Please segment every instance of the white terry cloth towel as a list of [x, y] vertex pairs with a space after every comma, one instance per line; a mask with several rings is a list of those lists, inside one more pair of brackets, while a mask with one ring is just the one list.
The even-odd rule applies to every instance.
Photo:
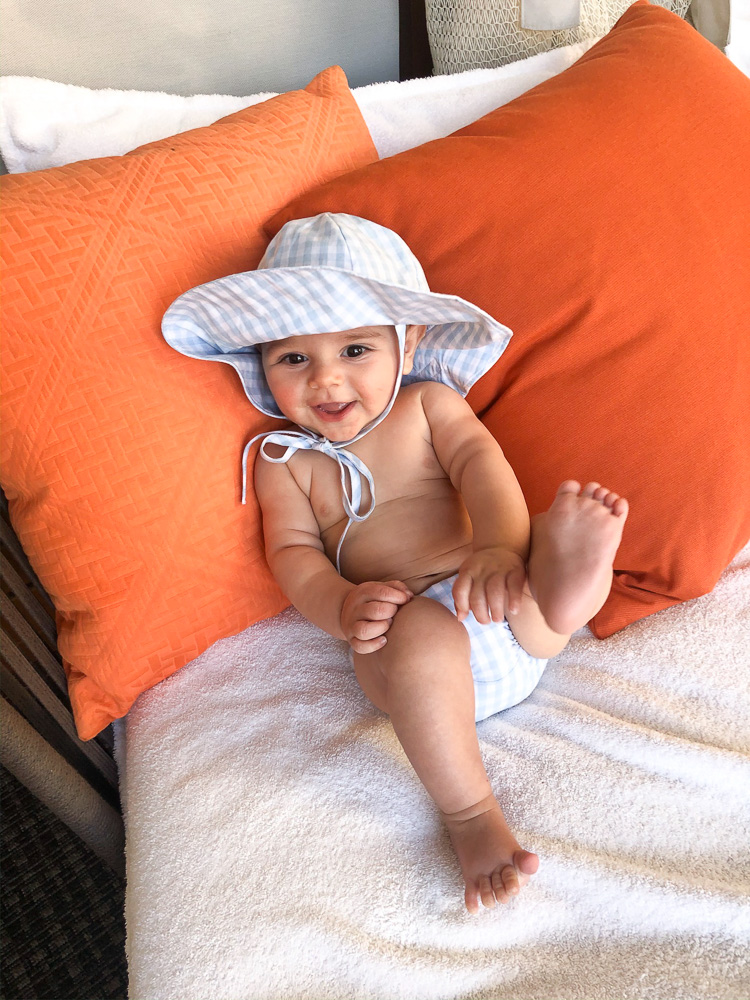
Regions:
[[733, 562], [711, 594], [654, 615], [601, 642], [580, 629], [526, 702], [478, 725], [481, 747], [490, 778], [520, 843], [540, 855], [540, 872], [511, 904], [472, 917], [464, 911], [462, 880], [447, 835], [385, 717], [360, 692], [344, 647], [289, 610], [220, 643], [138, 700], [118, 734], [127, 830], [127, 940], [132, 1000], [512, 1000], [625, 1000], [738, 1000], [750, 994], [750, 544]]
[[[94, 90], [37, 78], [7, 76], [0, 78], [0, 153], [10, 173], [42, 169], [90, 158], [122, 154], [143, 144], [211, 123], [238, 110], [276, 96], [273, 92], [241, 97], [222, 95], [196, 95], [187, 97], [162, 93], [106, 89]], [[461, 74], [368, 85], [351, 91], [359, 105], [381, 158], [455, 131], [569, 67], [597, 41], [592, 39], [543, 53], [500, 68], [469, 71]]]

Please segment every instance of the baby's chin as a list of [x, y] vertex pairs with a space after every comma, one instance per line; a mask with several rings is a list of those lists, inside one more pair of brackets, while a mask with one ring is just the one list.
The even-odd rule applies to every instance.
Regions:
[[343, 443], [351, 440], [359, 434], [368, 424], [364, 422], [357, 422], [345, 427], [333, 427], [315, 422], [314, 426], [310, 424], [304, 424], [293, 421], [291, 417], [287, 417], [293, 423], [295, 428], [303, 432], [311, 432], [320, 437], [322, 437], [334, 444]]
[[352, 415], [341, 421], [328, 421], [320, 419], [315, 419], [308, 424], [298, 424], [302, 430], [311, 431], [317, 435], [325, 438], [333, 443], [344, 443], [355, 438], [378, 418], [368, 416]]
[[343, 429], [333, 430], [330, 428], [309, 428], [317, 434], [325, 438], [335, 444], [340, 444], [351, 440], [359, 435], [366, 425], [363, 424], [350, 431], [348, 428], [345, 432]]

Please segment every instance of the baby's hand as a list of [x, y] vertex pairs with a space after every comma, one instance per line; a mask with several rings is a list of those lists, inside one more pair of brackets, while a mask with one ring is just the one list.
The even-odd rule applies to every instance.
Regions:
[[385, 634], [388, 630], [399, 607], [409, 602], [414, 595], [401, 581], [373, 582], [360, 583], [349, 593], [343, 604], [340, 619], [341, 627], [345, 637], [356, 653], [369, 653], [381, 648], [386, 642]]
[[461, 566], [452, 591], [458, 620], [463, 621], [471, 610], [480, 624], [503, 621], [507, 613], [514, 614], [520, 610], [526, 574], [525, 561], [516, 553], [506, 549], [496, 547], [477, 551], [467, 558]]

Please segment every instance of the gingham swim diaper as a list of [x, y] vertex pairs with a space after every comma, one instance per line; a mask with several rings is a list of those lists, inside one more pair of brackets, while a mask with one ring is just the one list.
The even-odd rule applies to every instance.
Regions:
[[[548, 660], [533, 657], [521, 647], [506, 621], [482, 625], [471, 612], [463, 623], [469, 635], [471, 650], [471, 665], [475, 694], [475, 721], [480, 721], [517, 704], [529, 696], [538, 683]], [[438, 601], [455, 614], [452, 589], [458, 574], [430, 586], [420, 595]]]

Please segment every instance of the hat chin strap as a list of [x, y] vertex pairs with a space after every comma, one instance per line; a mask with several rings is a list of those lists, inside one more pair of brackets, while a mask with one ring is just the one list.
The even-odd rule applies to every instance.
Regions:
[[[247, 464], [249, 451], [255, 442], [262, 439], [259, 454], [264, 460], [277, 464], [286, 464], [297, 450], [315, 450], [327, 455], [335, 460], [339, 466], [342, 492], [342, 501], [348, 520], [339, 540], [336, 553], [336, 569], [340, 573], [340, 555], [344, 540], [352, 524], [366, 520], [375, 508], [375, 488], [372, 474], [366, 465], [355, 455], [347, 450], [348, 446], [358, 441], [381, 423], [389, 414], [394, 404], [401, 386], [404, 364], [405, 342], [405, 325], [400, 324], [395, 326], [399, 347], [399, 363], [393, 391], [389, 403], [380, 415], [371, 421], [352, 438], [342, 442], [333, 442], [309, 429], [265, 432], [255, 436], [245, 445], [242, 457], [242, 503], [246, 504], [247, 488]], [[362, 479], [367, 481], [371, 501], [366, 510], [362, 509]], [[266, 451], [267, 444], [276, 444], [286, 449], [278, 458], [271, 457]]]

